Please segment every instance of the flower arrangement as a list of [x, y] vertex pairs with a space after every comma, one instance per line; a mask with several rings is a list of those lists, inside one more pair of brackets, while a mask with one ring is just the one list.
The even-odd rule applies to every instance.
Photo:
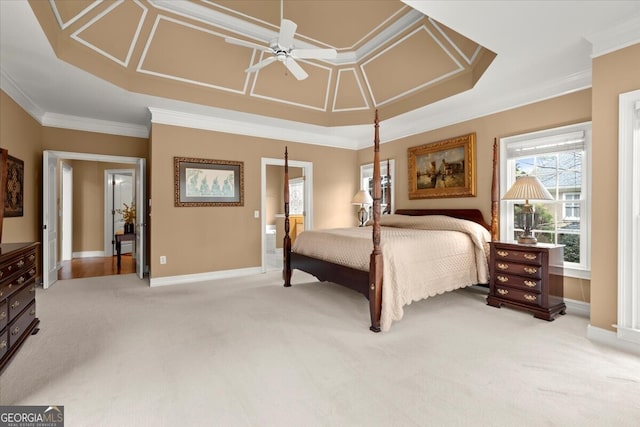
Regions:
[[129, 207], [125, 202], [124, 204], [123, 203], [124, 207], [123, 209], [117, 209], [117, 212], [122, 215], [123, 221], [124, 219], [125, 224], [133, 224], [136, 218], [136, 210], [135, 203], [133, 203]]

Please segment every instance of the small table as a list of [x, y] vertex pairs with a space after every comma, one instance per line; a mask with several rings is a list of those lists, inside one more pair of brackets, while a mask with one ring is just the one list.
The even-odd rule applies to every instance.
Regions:
[[135, 241], [136, 237], [136, 233], [119, 233], [121, 234], [116, 233], [115, 237], [116, 245], [117, 261], [117, 265], [118, 271], [121, 267], [121, 242], [126, 241]]

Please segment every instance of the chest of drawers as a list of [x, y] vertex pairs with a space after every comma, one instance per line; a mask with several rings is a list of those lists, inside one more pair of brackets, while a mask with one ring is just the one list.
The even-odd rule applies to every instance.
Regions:
[[535, 317], [549, 321], [554, 320], [558, 314], [565, 314], [566, 308], [563, 299], [563, 246], [546, 244], [524, 245], [508, 242], [491, 242], [490, 259], [490, 291], [486, 302], [492, 306], [499, 307], [505, 305], [526, 310], [532, 312]]
[[36, 316], [36, 299], [37, 255], [38, 243], [9, 243], [0, 245], [0, 372], [4, 369], [30, 334], [35, 330], [39, 321]]

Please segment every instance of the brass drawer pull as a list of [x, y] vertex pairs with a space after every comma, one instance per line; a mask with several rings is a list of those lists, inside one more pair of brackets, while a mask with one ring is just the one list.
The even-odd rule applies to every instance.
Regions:
[[0, 313], [0, 320], [5, 319], [7, 317], [7, 313], [4, 311]]
[[536, 282], [531, 281], [527, 280], [525, 280], [524, 283], [526, 286], [531, 287], [535, 287], [537, 285]]
[[535, 274], [537, 272], [537, 268], [530, 267], [526, 267], [525, 266], [524, 271], [530, 274]]
[[28, 256], [30, 257], [28, 258], [30, 262], [35, 260], [35, 255], [32, 254]]
[[509, 267], [509, 265], [504, 263], [497, 263], [497, 267], [502, 270], [507, 270]]
[[22, 285], [22, 282], [23, 284], [25, 280], [23, 276], [21, 276], [17, 279], [17, 283], [20, 285]]
[[509, 278], [505, 276], [498, 275], [497, 277], [496, 275], [496, 279], [501, 282], [505, 283], [509, 281]]
[[35, 308], [33, 308], [30, 312], [29, 314], [32, 316], [35, 316], [36, 312]]
[[29, 270], [28, 274], [31, 276], [35, 275], [36, 271], [35, 269], [30, 269], [32, 270]]
[[7, 347], [7, 342], [6, 340], [2, 340], [0, 343], [0, 349], [3, 349]]
[[499, 256], [504, 257], [508, 256], [509, 254], [509, 252], [504, 250], [497, 250], [496, 252]]
[[1, 279], [4, 273], [3, 271], [0, 271], [0, 277]]
[[523, 255], [525, 259], [531, 260], [535, 260], [537, 258], [536, 254], [526, 253]]
[[28, 291], [31, 293], [35, 293], [36, 291], [35, 285]]
[[500, 288], [499, 289], [498, 287], [497, 292], [502, 295], [506, 295], [508, 294], [508, 290]]
[[538, 298], [536, 296], [528, 294], [524, 294], [524, 298], [529, 301], [534, 301]]
[[18, 268], [20, 268], [24, 266], [25, 264], [24, 260], [21, 259], [17, 264]]
[[20, 304], [20, 302], [21, 301], [17, 300], [12, 304], [11, 303], [11, 308], [13, 309], [17, 308]]
[[15, 329], [11, 331], [11, 335], [16, 335], [20, 332], [20, 328], [18, 327], [15, 328]]

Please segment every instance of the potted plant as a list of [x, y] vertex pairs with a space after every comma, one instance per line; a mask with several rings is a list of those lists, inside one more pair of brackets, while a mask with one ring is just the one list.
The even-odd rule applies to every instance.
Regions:
[[124, 209], [118, 209], [117, 212], [122, 215], [122, 217], [125, 223], [124, 228], [124, 234], [134, 233], [134, 224], [136, 217], [136, 210], [135, 203], [132, 203], [130, 206], [124, 203]]

